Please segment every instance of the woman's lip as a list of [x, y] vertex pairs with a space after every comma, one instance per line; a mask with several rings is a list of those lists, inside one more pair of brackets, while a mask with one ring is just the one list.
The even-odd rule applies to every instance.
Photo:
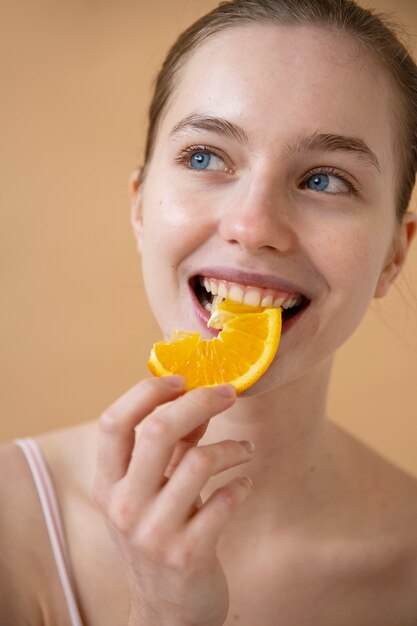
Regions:
[[244, 285], [290, 293], [296, 293], [302, 295], [311, 301], [311, 296], [306, 292], [302, 286], [284, 279], [274, 276], [263, 274], [259, 274], [237, 269], [218, 267], [203, 267], [190, 277], [191, 283], [199, 276], [237, 283]]

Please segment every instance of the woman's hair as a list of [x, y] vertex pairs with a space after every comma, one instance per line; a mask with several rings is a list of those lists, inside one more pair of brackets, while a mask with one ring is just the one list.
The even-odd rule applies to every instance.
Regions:
[[339, 31], [350, 36], [370, 58], [377, 61], [385, 72], [395, 95], [395, 122], [398, 126], [393, 129], [393, 138], [398, 164], [396, 175], [397, 181], [396, 212], [399, 220], [407, 209], [415, 181], [417, 165], [417, 67], [410, 53], [400, 41], [390, 20], [386, 17], [361, 7], [351, 0], [231, 0], [224, 2], [198, 20], [182, 33], [169, 51], [157, 78], [149, 111], [149, 123], [144, 163], [144, 170], [151, 157], [159, 123], [179, 79], [179, 73], [186, 62], [199, 46], [212, 36], [229, 28], [255, 23], [300, 26], [317, 26]]

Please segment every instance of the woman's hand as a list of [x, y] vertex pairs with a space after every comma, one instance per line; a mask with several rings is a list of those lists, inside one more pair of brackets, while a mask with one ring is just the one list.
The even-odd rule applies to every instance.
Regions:
[[[229, 607], [228, 585], [216, 552], [216, 545], [226, 523], [236, 509], [250, 493], [250, 481], [245, 478], [234, 479], [213, 493], [203, 505], [199, 494], [211, 476], [250, 460], [252, 456], [240, 442], [228, 440], [200, 447], [195, 445], [203, 435], [211, 418], [231, 406], [237, 397], [231, 385], [196, 389], [184, 394], [184, 380], [179, 377], [145, 379], [131, 389], [101, 415], [99, 425], [98, 464], [92, 492], [93, 498], [103, 512], [108, 527], [121, 555], [131, 595], [131, 626], [220, 626], [226, 619]], [[140, 431], [134, 428], [142, 421]]]

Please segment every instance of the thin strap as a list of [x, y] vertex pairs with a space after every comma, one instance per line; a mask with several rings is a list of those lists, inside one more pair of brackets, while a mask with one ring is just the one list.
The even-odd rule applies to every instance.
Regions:
[[50, 475], [41, 451], [36, 441], [32, 437], [23, 439], [14, 439], [13, 442], [23, 450], [32, 474], [40, 501], [59, 575], [67, 603], [71, 621], [71, 626], [83, 626], [74, 593], [73, 580], [62, 524], [55, 492]]

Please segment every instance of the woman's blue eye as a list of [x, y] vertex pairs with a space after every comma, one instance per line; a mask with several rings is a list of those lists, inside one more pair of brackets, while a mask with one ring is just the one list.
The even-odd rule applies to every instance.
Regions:
[[325, 174], [315, 175], [310, 177], [307, 182], [307, 187], [314, 190], [319, 191], [325, 191], [329, 185], [329, 176]]
[[350, 187], [342, 178], [328, 174], [324, 173], [317, 173], [309, 176], [305, 184], [307, 188], [314, 191], [332, 193], [334, 194], [339, 193], [346, 193], [350, 191]]
[[210, 155], [206, 153], [197, 153], [193, 155], [192, 156], [190, 160], [190, 164], [193, 168], [200, 169], [206, 169], [210, 162]]
[[194, 153], [189, 159], [189, 164], [192, 169], [198, 169], [202, 170], [206, 169], [215, 170], [225, 170], [225, 165], [223, 159], [211, 152], [206, 152], [200, 151]]

